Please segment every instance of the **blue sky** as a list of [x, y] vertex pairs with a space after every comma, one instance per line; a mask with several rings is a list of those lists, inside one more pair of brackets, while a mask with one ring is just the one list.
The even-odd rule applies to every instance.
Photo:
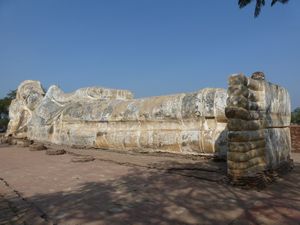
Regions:
[[237, 7], [237, 0], [215, 1], [192, 0], [65, 0], [0, 0], [0, 97], [4, 96], [8, 91], [16, 88], [20, 82], [26, 79], [40, 80], [46, 88], [53, 84], [58, 84], [64, 91], [69, 92], [81, 87], [94, 86], [129, 89], [138, 97], [195, 91], [207, 87], [217, 87], [226, 88], [229, 74], [242, 72], [247, 75], [257, 70], [264, 71], [269, 81], [280, 84], [288, 89], [292, 98], [293, 108], [300, 105], [300, 0], [292, 0], [286, 5], [278, 4], [271, 8], [269, 4], [263, 8], [261, 15], [257, 18], [253, 18], [254, 4], [241, 10]]

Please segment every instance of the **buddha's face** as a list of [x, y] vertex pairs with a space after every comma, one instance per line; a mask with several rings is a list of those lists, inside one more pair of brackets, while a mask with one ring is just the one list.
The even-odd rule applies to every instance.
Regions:
[[23, 102], [32, 112], [40, 102], [44, 95], [45, 94], [39, 82], [35, 81], [24, 81], [19, 87], [17, 93], [17, 100], [19, 100]]

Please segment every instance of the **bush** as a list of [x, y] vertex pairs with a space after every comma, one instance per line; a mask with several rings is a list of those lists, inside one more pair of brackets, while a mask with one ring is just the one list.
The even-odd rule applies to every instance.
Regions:
[[5, 132], [7, 128], [8, 122], [9, 124], [9, 119], [7, 118], [3, 119], [0, 119], [0, 132]]
[[9, 123], [9, 117], [8, 119], [9, 111], [9, 107], [11, 103], [12, 100], [15, 99], [16, 95], [16, 90], [15, 90], [8, 92], [7, 96], [1, 99], [0, 100], [0, 132], [6, 131], [8, 123]]
[[292, 113], [292, 118], [291, 122], [295, 124], [300, 124], [300, 107], [296, 108]]

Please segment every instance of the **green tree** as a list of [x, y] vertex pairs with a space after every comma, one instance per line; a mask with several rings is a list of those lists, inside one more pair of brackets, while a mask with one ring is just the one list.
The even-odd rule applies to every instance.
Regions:
[[9, 113], [9, 107], [11, 103], [12, 100], [15, 99], [16, 95], [16, 90], [15, 90], [8, 92], [7, 96], [2, 99], [0, 99], [0, 128], [2, 128], [6, 129], [9, 121], [8, 115]]
[[291, 122], [296, 124], [300, 124], [300, 107], [296, 108], [292, 113], [292, 118]]
[[[265, 0], [239, 0], [238, 3], [239, 7], [242, 8], [243, 8], [251, 3], [251, 2], [256, 1], [256, 4], [254, 13], [254, 17], [256, 17], [260, 14], [261, 10], [261, 9], [265, 4]], [[284, 4], [288, 2], [290, 0], [272, 0], [271, 2], [271, 6], [275, 5], [278, 2]]]
[[11, 100], [15, 99], [16, 98], [17, 90], [12, 90], [7, 94], [7, 98]]

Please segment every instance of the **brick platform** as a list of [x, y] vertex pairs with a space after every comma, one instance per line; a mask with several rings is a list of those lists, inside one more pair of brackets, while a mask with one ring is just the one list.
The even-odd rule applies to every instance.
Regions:
[[290, 127], [291, 133], [292, 147], [292, 151], [295, 152], [300, 152], [300, 125], [293, 125]]

